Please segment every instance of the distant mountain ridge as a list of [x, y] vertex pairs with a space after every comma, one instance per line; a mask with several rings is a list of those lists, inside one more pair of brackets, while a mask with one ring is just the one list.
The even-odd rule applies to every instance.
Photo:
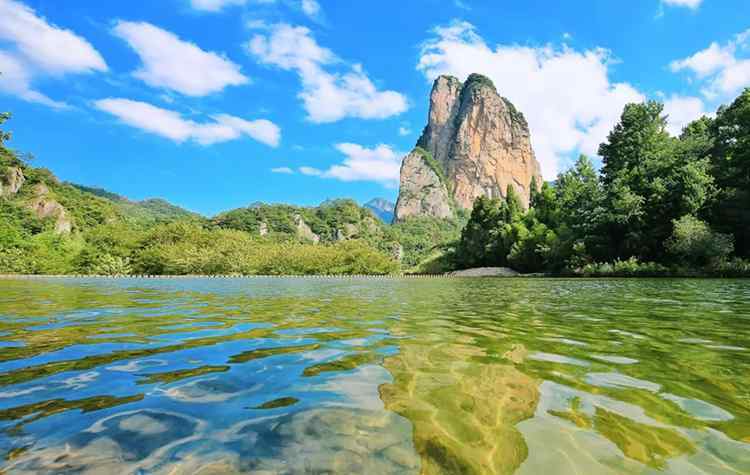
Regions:
[[393, 221], [395, 209], [395, 203], [392, 202], [383, 198], [374, 198], [366, 203], [363, 207], [370, 210], [379, 218], [384, 222], [389, 224]]
[[125, 216], [133, 219], [158, 222], [173, 221], [179, 219], [198, 219], [203, 217], [199, 214], [185, 209], [179, 206], [173, 204], [162, 198], [151, 198], [139, 201], [134, 201], [116, 193], [101, 188], [82, 185], [71, 183], [70, 185], [82, 191], [113, 202], [122, 213]]

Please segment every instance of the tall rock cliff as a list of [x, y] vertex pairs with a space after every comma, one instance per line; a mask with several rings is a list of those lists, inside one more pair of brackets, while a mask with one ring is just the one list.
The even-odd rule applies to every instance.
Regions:
[[430, 99], [429, 121], [413, 152], [405, 157], [401, 168], [400, 189], [395, 215], [397, 221], [413, 216], [447, 217], [453, 215], [456, 208], [470, 209], [478, 196], [504, 197], [508, 186], [513, 186], [528, 207], [532, 177], [541, 184], [541, 171], [532, 149], [528, 125], [523, 115], [506, 99], [500, 96], [489, 78], [472, 73], [464, 84], [452, 76], [440, 76], [434, 83]]

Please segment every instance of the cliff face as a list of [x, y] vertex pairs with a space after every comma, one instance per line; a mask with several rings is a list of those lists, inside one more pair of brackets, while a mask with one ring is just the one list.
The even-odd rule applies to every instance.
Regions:
[[[434, 83], [430, 99], [429, 121], [417, 145], [429, 153], [442, 170], [446, 179], [442, 190], [448, 195], [448, 199], [436, 195], [431, 182], [422, 187], [414, 186], [421, 181], [410, 173], [423, 174], [420, 168], [406, 165], [413, 153], [406, 157], [401, 172], [401, 187], [396, 212], [397, 221], [416, 215], [444, 217], [446, 207], [471, 208], [475, 199], [480, 196], [499, 198], [504, 196], [508, 186], [513, 186], [528, 207], [532, 176], [541, 184], [541, 170], [532, 150], [527, 122], [509, 101], [499, 95], [491, 81], [481, 75], [471, 75], [464, 84], [454, 77], [441, 76]], [[423, 205], [426, 200], [432, 203], [428, 206]]]
[[400, 174], [400, 187], [399, 196], [396, 206], [396, 220], [400, 220], [410, 216], [431, 216], [441, 218], [447, 218], [453, 215], [451, 199], [444, 177], [440, 171], [435, 169], [435, 163], [425, 150], [417, 148], [403, 159]]

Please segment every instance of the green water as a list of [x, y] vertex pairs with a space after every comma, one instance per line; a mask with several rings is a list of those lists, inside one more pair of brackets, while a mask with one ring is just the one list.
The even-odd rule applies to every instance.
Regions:
[[9, 473], [185, 473], [392, 473], [463, 474], [750, 473], [750, 281], [715, 280], [411, 279], [118, 279], [0, 280], [0, 470]]

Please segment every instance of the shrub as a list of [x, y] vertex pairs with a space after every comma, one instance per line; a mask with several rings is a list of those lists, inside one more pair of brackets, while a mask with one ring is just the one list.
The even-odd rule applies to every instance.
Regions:
[[576, 273], [583, 276], [590, 277], [658, 277], [671, 275], [670, 269], [660, 264], [653, 262], [640, 262], [634, 257], [631, 258], [623, 261], [618, 259], [612, 263], [592, 263], [586, 265]]
[[733, 239], [731, 235], [714, 232], [706, 223], [690, 215], [687, 215], [673, 222], [674, 229], [672, 235], [665, 244], [667, 251], [672, 255], [694, 265], [701, 266], [715, 265], [724, 261], [734, 251]]

